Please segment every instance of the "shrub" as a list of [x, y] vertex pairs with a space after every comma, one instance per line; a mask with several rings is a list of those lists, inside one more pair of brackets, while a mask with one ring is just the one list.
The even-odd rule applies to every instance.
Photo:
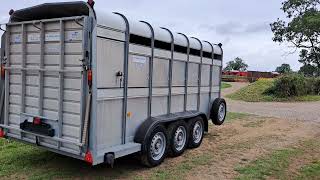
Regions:
[[296, 74], [288, 74], [278, 78], [275, 80], [273, 85], [271, 88], [267, 89], [266, 93], [278, 97], [285, 98], [298, 96], [311, 95], [320, 95], [320, 78], [309, 78], [302, 76], [304, 75]]

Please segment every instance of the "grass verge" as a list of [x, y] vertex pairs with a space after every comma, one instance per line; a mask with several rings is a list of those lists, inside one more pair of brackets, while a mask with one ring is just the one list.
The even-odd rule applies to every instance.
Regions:
[[239, 120], [247, 118], [250, 116], [252, 116], [252, 115], [245, 113], [229, 112], [228, 112], [226, 117], [225, 122], [231, 122], [235, 120]]
[[274, 177], [279, 178], [284, 176], [285, 171], [289, 165], [290, 161], [290, 157], [291, 158], [303, 152], [297, 149], [282, 149], [284, 150], [279, 150], [274, 152], [268, 156], [264, 158], [254, 161], [248, 165], [243, 167], [236, 168], [235, 170], [239, 172], [240, 176], [236, 179], [240, 180], [253, 179], [265, 179], [270, 176]]
[[232, 86], [232, 85], [228, 83], [222, 82], [221, 87], [222, 89], [231, 88]]
[[295, 179], [299, 180], [302, 180], [307, 179], [311, 180], [315, 179], [313, 180], [319, 179], [320, 175], [320, 160], [317, 161], [312, 163], [308, 165], [303, 166], [299, 172], [300, 175]]
[[[212, 155], [208, 154], [201, 154], [195, 157], [187, 157], [186, 160], [183, 161], [176, 166], [172, 168], [162, 168], [156, 171], [151, 175], [151, 179], [156, 180], [164, 180], [169, 179], [174, 180], [178, 180], [185, 176], [188, 172], [200, 166], [205, 165], [211, 161], [212, 159]], [[138, 178], [137, 178], [135, 179], [140, 179]]]
[[228, 98], [235, 100], [240, 100], [248, 102], [270, 102], [274, 101], [278, 102], [291, 101], [320, 101], [320, 96], [312, 95], [303, 96], [291, 98], [279, 98], [271, 95], [265, 94], [265, 91], [273, 85], [273, 80], [271, 79], [261, 79], [253, 83], [248, 86], [243, 88], [236, 92], [232, 94], [227, 95]]
[[295, 179], [299, 180], [306, 179], [319, 179], [320, 175], [320, 160], [314, 161], [310, 164], [306, 164], [298, 171], [298, 175], [292, 176], [295, 173], [291, 171], [289, 167], [291, 163], [298, 160], [299, 164], [303, 164], [305, 159], [306, 153], [315, 157], [317, 157], [319, 145], [319, 142], [316, 138], [311, 140], [303, 141], [296, 145], [290, 148], [276, 150], [265, 156], [259, 158], [253, 161], [246, 165], [234, 168], [240, 174], [236, 179], [240, 180], [255, 179], [288, 179], [291, 175], [290, 179]]

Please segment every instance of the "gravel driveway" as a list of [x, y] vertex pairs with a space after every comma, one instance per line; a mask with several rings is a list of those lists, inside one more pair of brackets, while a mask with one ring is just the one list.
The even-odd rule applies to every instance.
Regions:
[[[301, 102], [293, 103], [291, 102], [287, 103], [273, 102], [247, 102], [231, 100], [227, 98], [226, 99], [228, 106], [228, 111], [233, 112], [240, 112], [253, 114], [265, 116], [276, 117], [290, 119], [294, 119], [312, 121], [316, 121], [320, 122], [320, 101], [316, 102]], [[232, 88], [223, 89], [222, 94], [224, 96], [234, 92], [249, 84], [245, 83], [229, 83], [232, 84]]]

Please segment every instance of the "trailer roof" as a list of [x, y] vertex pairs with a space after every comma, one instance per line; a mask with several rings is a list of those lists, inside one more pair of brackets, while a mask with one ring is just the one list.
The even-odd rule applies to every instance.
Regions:
[[89, 15], [89, 11], [90, 11], [88, 4], [82, 1], [78, 1], [74, 2], [70, 2], [52, 3], [46, 3], [26, 8], [14, 11], [10, 18], [10, 22], [32, 21], [34, 20], [47, 19], [66, 17], [76, 16]]
[[[209, 42], [205, 41], [201, 41], [202, 45], [195, 39], [190, 37], [189, 36], [187, 40], [182, 34], [170, 31], [173, 33], [173, 38], [174, 44], [186, 47], [190, 44], [190, 48], [196, 49], [197, 50], [201, 50], [201, 45], [204, 51], [212, 53], [212, 49], [211, 45], [213, 46], [214, 52], [215, 54], [222, 55], [222, 49], [217, 45], [213, 44], [209, 44]], [[127, 30], [126, 29], [126, 25], [124, 19], [120, 16], [116, 14], [110, 12], [106, 12], [100, 9], [96, 10], [97, 20], [98, 25], [100, 25], [123, 31]], [[149, 38], [151, 37], [151, 31], [147, 24], [140, 21], [133, 20], [130, 18], [126, 17], [128, 20], [130, 29], [130, 33], [133, 34]], [[157, 26], [151, 24], [154, 30], [156, 40], [163, 41], [171, 44], [171, 37], [170, 33], [166, 30]]]
[[[30, 21], [35, 20], [57, 18], [77, 16], [90, 15], [90, 11], [94, 12], [91, 8], [86, 2], [80, 1], [74, 2], [68, 2], [50, 3], [46, 3], [31, 7], [15, 11], [10, 18], [10, 22]], [[100, 9], [96, 9], [95, 14], [98, 25], [103, 26], [121, 31], [126, 31], [126, 25], [125, 18], [127, 18], [129, 24], [130, 34], [136, 35], [149, 38], [152, 36], [152, 31], [147, 23], [133, 20], [130, 18], [113, 13], [109, 12]], [[156, 40], [168, 43], [174, 42], [174, 44], [184, 47], [189, 47], [196, 50], [202, 50], [209, 53], [212, 53], [212, 45], [213, 47], [214, 54], [221, 55], [223, 54], [222, 49], [220, 46], [212, 44], [206, 41], [199, 41], [198, 39], [189, 37], [182, 34], [173, 32], [168, 29], [155, 26], [150, 24], [153, 29]]]

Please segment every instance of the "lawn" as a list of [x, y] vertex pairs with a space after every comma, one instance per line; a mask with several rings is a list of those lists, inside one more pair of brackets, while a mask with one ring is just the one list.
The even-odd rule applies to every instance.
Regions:
[[221, 87], [223, 89], [229, 88], [233, 86], [232, 85], [228, 83], [222, 82]]
[[247, 86], [232, 94], [227, 95], [228, 98], [235, 100], [240, 100], [250, 102], [269, 102], [274, 101], [278, 102], [293, 101], [320, 101], [320, 96], [311, 95], [295, 97], [293, 98], [281, 98], [266, 94], [265, 91], [273, 85], [273, 80], [271, 79], [261, 79]]

